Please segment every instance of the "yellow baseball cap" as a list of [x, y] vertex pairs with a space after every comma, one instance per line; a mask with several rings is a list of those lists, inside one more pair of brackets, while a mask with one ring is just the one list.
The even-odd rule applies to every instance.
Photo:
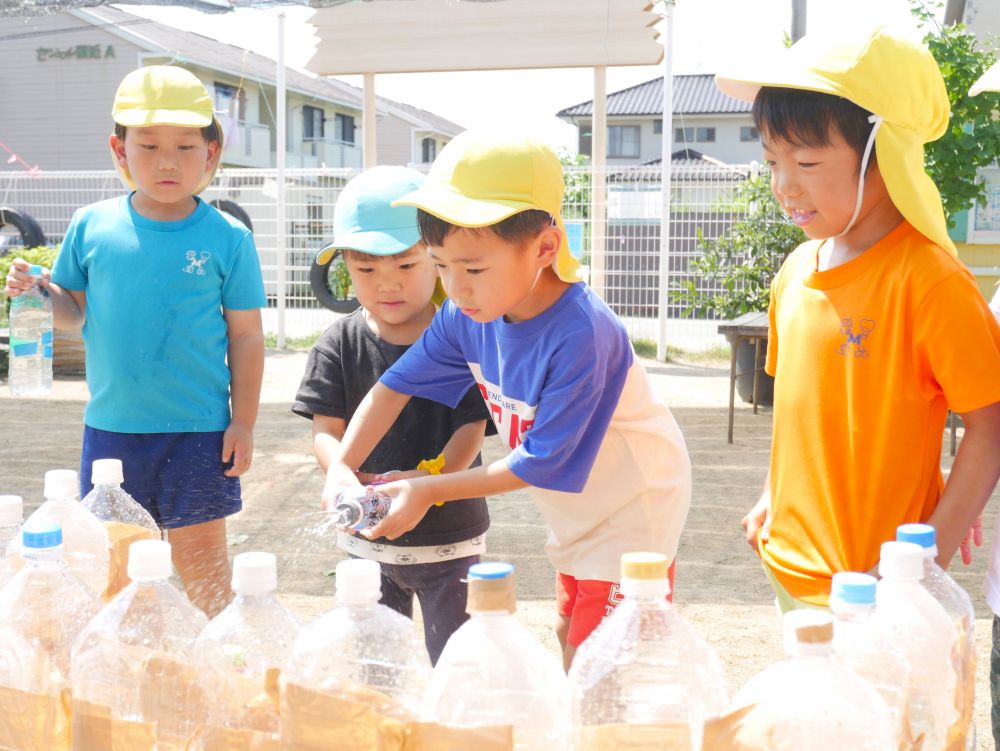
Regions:
[[561, 244], [554, 267], [559, 278], [567, 282], [579, 282], [579, 261], [571, 254], [561, 213], [564, 184], [561, 164], [553, 151], [546, 145], [525, 135], [507, 131], [467, 130], [446, 145], [434, 162], [423, 186], [393, 202], [392, 206], [414, 206], [454, 225], [472, 228], [490, 226], [524, 210], [542, 210], [552, 215], [562, 235]]
[[975, 96], [983, 92], [991, 91], [994, 92], [1000, 92], [1000, 60], [993, 65], [974, 83], [969, 92], [970, 96]]
[[949, 99], [939, 67], [926, 46], [903, 31], [881, 26], [871, 30], [856, 30], [835, 37], [821, 33], [806, 36], [790, 48], [769, 57], [748, 56], [732, 74], [722, 73], [716, 76], [716, 84], [725, 94], [751, 103], [762, 86], [808, 90], [843, 97], [877, 116], [875, 146], [879, 168], [893, 204], [918, 231], [954, 256], [958, 253], [949, 235], [939, 191], [924, 169], [923, 144], [938, 139], [946, 130], [950, 115]]
[[[203, 128], [215, 122], [218, 133], [219, 148], [214, 164], [199, 184], [196, 193], [200, 193], [212, 182], [221, 157], [223, 142], [223, 132], [220, 122], [215, 118], [211, 98], [203, 83], [188, 70], [175, 66], [148, 66], [129, 72], [121, 82], [115, 96], [112, 112], [114, 122], [125, 127], [146, 127], [156, 125]], [[136, 186], [127, 168], [122, 167], [115, 158], [115, 164], [122, 179], [129, 188], [134, 190]]]

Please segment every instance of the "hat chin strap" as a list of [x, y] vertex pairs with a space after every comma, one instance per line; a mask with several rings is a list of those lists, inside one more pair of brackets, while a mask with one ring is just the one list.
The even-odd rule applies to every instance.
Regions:
[[851, 218], [844, 229], [833, 237], [841, 237], [847, 234], [853, 227], [860, 213], [863, 201], [864, 193], [865, 176], [872, 151], [874, 147], [876, 135], [881, 125], [884, 120], [881, 116], [872, 114], [868, 117], [868, 121], [873, 124], [863, 155], [861, 162], [855, 209]]

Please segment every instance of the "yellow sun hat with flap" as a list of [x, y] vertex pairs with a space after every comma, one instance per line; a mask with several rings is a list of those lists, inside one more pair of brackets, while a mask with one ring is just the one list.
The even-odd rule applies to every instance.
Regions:
[[842, 97], [872, 113], [877, 162], [891, 200], [907, 221], [922, 234], [954, 256], [958, 253], [949, 235], [939, 191], [924, 169], [923, 145], [944, 135], [950, 119], [949, 99], [939, 67], [925, 45], [906, 31], [886, 26], [866, 30], [855, 29], [836, 36], [820, 33], [808, 35], [791, 47], [773, 55], [742, 61], [737, 72], [717, 74], [716, 85], [727, 95], [752, 103], [762, 86], [807, 90]]

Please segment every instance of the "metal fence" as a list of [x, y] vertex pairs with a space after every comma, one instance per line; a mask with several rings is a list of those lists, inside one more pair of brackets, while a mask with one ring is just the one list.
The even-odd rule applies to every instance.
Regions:
[[[604, 218], [595, 222], [592, 217], [592, 174], [589, 167], [566, 168], [567, 191], [563, 211], [571, 247], [585, 265], [590, 283], [624, 321], [633, 339], [657, 340], [660, 291], [660, 239], [662, 191], [659, 167], [608, 168], [601, 182], [605, 184]], [[278, 310], [278, 284], [276, 174], [274, 169], [225, 169], [202, 197], [234, 203], [249, 216], [260, 257], [269, 302], [264, 314], [265, 330], [274, 334], [281, 314], [287, 338], [308, 337], [321, 331], [337, 316], [319, 305], [309, 288], [309, 270], [315, 251], [332, 237], [332, 210], [344, 185], [358, 171], [330, 169], [289, 169], [285, 176], [286, 212], [285, 307]], [[695, 160], [672, 163], [669, 268], [671, 286], [692, 275], [689, 262], [700, 255], [698, 234], [709, 240], [722, 234], [743, 215], [732, 199], [734, 189], [750, 175], [751, 167], [713, 164]], [[74, 211], [81, 206], [121, 194], [122, 186], [114, 170], [38, 173], [0, 172], [0, 205], [28, 213], [40, 224], [50, 244], [59, 243]], [[682, 307], [668, 296], [668, 342], [691, 350], [721, 344], [716, 321], [684, 317]], [[705, 280], [699, 280], [699, 287], [711, 288]]]

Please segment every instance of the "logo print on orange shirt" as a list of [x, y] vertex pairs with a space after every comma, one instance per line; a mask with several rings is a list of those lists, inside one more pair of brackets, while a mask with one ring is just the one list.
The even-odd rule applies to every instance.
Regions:
[[841, 334], [847, 338], [837, 349], [839, 354], [846, 356], [853, 350], [854, 358], [869, 358], [869, 350], [864, 347], [865, 339], [869, 337], [875, 326], [875, 321], [866, 318], [860, 319], [860, 330], [856, 333], [854, 328], [853, 319], [848, 317], [841, 320]]

